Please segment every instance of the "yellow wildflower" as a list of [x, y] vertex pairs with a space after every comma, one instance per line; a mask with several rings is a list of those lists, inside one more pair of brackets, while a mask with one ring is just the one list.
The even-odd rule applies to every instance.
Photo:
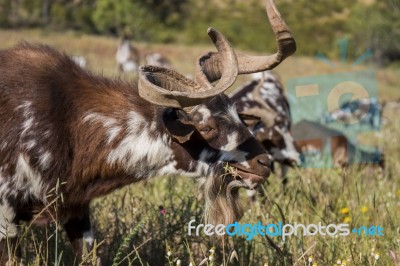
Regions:
[[368, 207], [364, 206], [361, 208], [361, 213], [366, 213], [368, 211]]
[[345, 214], [344, 215], [349, 213], [350, 212], [348, 208], [346, 207], [345, 207], [341, 209], [340, 212], [341, 214]]
[[347, 217], [349, 216], [345, 217], [343, 221], [345, 222], [343, 223], [347, 223], [351, 222], [351, 217]]

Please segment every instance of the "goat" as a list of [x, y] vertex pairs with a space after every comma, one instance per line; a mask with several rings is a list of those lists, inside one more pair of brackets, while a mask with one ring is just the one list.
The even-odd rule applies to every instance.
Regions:
[[304, 161], [307, 154], [312, 153], [319, 156], [323, 155], [326, 149], [330, 150], [330, 158], [331, 156], [333, 166], [346, 166], [352, 163], [358, 163], [362, 164], [369, 163], [373, 163], [378, 164], [382, 169], [384, 166], [384, 155], [377, 151], [373, 152], [366, 151], [359, 148], [353, 143], [341, 132], [330, 128], [316, 122], [305, 120], [301, 120], [292, 127], [292, 134], [295, 140], [296, 147], [301, 153]]
[[151, 65], [163, 67], [170, 68], [171, 66], [171, 61], [165, 56], [159, 53], [147, 53], [145, 57], [146, 65]]
[[371, 97], [369, 98], [363, 98], [351, 101], [346, 102], [340, 105], [340, 108], [326, 114], [323, 122], [327, 123], [338, 122], [343, 123], [346, 125], [351, 125], [355, 123], [359, 123], [361, 125], [366, 125], [374, 129], [379, 129], [381, 124], [381, 118], [382, 120], [381, 112], [382, 108], [381, 108], [380, 104], [376, 98]]
[[[0, 119], [3, 123], [0, 132], [0, 264], [8, 260], [7, 243], [18, 236], [17, 225], [23, 221], [33, 222], [50, 220], [57, 213], [58, 221], [63, 225], [76, 253], [78, 260], [82, 259], [84, 245], [90, 248], [93, 243], [89, 215], [89, 204], [92, 199], [109, 193], [126, 185], [156, 176], [183, 175], [196, 178], [203, 183], [206, 205], [206, 221], [213, 224], [230, 223], [241, 217], [238, 195], [238, 188], [253, 189], [270, 174], [270, 158], [242, 122], [233, 104], [223, 92], [231, 86], [239, 74], [245, 74], [272, 69], [296, 51], [296, 44], [289, 30], [277, 10], [273, 0], [267, 0], [266, 11], [278, 44], [278, 52], [269, 56], [251, 56], [236, 53], [222, 34], [211, 28], [207, 31], [218, 51], [201, 56], [197, 63], [196, 81], [191, 80], [171, 69], [153, 66], [140, 67], [137, 85], [97, 76], [78, 66], [70, 57], [47, 46], [23, 44], [11, 49], [0, 51]], [[62, 204], [55, 208], [41, 210], [58, 196], [51, 192], [57, 183], [61, 183], [60, 192], [63, 196]], [[226, 173], [226, 164], [235, 171]]]
[[261, 73], [257, 73], [252, 81], [238, 89], [230, 95], [231, 100], [235, 103], [239, 112], [260, 117], [261, 123], [255, 124], [250, 128], [257, 140], [259, 140], [276, 161], [289, 165], [295, 163], [299, 163], [299, 155], [295, 149], [292, 136], [290, 135], [291, 119], [290, 108], [286, 97], [283, 91], [283, 86], [277, 75], [270, 71], [266, 71]]
[[116, 61], [120, 72], [137, 72], [139, 68], [140, 62], [140, 55], [139, 50], [135, 47], [131, 45], [129, 38], [125, 35], [122, 39], [118, 47], [116, 54]]
[[[284, 184], [286, 181], [286, 176], [289, 167], [300, 163], [300, 155], [295, 148], [294, 141], [290, 133], [291, 119], [290, 108], [286, 97], [283, 91], [283, 86], [277, 75], [269, 71], [253, 74], [253, 80], [243, 86], [240, 87], [230, 95], [231, 100], [236, 104], [238, 111], [251, 116], [255, 116], [260, 118], [259, 122], [248, 123], [250, 130], [255, 137], [263, 146], [268, 153], [272, 155], [273, 160], [281, 164], [281, 176]], [[254, 195], [255, 191], [248, 191], [248, 195], [255, 199]]]

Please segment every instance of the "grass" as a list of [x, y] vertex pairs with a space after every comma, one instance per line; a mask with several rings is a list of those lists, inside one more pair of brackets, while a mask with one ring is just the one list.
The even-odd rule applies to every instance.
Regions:
[[[345, 237], [315, 236], [291, 236], [284, 243], [280, 237], [267, 238], [259, 236], [248, 242], [242, 237], [229, 237], [218, 243], [203, 235], [198, 237], [187, 235], [187, 223], [194, 218], [199, 225], [203, 218], [203, 202], [198, 198], [199, 192], [195, 182], [186, 177], [172, 178], [160, 178], [129, 186], [93, 202], [91, 212], [96, 239], [96, 251], [103, 260], [103, 265], [180, 265], [259, 265], [400, 265], [400, 180], [397, 176], [400, 172], [400, 141], [400, 119], [395, 109], [384, 112], [389, 122], [383, 127], [382, 134], [367, 134], [364, 141], [384, 148], [387, 162], [385, 172], [371, 167], [352, 167], [345, 169], [299, 169], [290, 171], [286, 193], [282, 190], [280, 178], [273, 174], [264, 186], [265, 196], [260, 195], [256, 204], [249, 203], [246, 197], [242, 195], [247, 210], [240, 223], [255, 223], [261, 220], [264, 224], [277, 222], [311, 224], [350, 223], [351, 227], [378, 225], [384, 228], [384, 237], [359, 236], [352, 234]], [[117, 75], [114, 57], [117, 40], [105, 37], [80, 35], [73, 32], [59, 33], [36, 31], [0, 31], [0, 48], [10, 47], [23, 40], [47, 43], [74, 55], [83, 55], [88, 59], [90, 69], [108, 76]], [[64, 232], [54, 225], [44, 228], [25, 225], [22, 229], [24, 236], [21, 241], [22, 254], [26, 265], [74, 265], [74, 257]], [[193, 73], [195, 58], [212, 47], [191, 47], [179, 45], [163, 45], [138, 43], [140, 51], [159, 51], [169, 56], [174, 66], [182, 73]], [[348, 70], [348, 67], [334, 69], [314, 59], [294, 56], [276, 69], [283, 81], [295, 77], [318, 75]], [[380, 98], [389, 100], [400, 97], [399, 86], [400, 69], [393, 67], [388, 69], [377, 69]], [[88, 263], [96, 264], [96, 257], [92, 253], [87, 255]], [[356, 69], [363, 69], [371, 67], [364, 65]], [[244, 82], [245, 76], [236, 83]]]

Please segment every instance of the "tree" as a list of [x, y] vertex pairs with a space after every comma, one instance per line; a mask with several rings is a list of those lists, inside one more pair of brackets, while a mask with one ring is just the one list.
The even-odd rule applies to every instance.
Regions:
[[357, 45], [360, 53], [368, 49], [371, 49], [374, 55], [374, 60], [381, 65], [396, 60], [400, 60], [400, 0], [380, 0], [368, 5], [359, 5], [352, 10], [350, 23], [353, 34], [353, 38]]

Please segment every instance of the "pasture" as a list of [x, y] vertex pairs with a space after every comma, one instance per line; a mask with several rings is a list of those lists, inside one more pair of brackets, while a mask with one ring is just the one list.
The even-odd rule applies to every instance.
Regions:
[[[289, 180], [285, 193], [282, 188], [279, 176], [272, 174], [263, 187], [266, 196], [260, 196], [255, 204], [250, 203], [243, 192], [242, 199], [245, 210], [241, 223], [274, 223], [331, 224], [348, 223], [353, 227], [378, 225], [384, 228], [384, 236], [360, 236], [353, 234], [344, 237], [316, 236], [291, 236], [284, 242], [278, 237], [267, 238], [259, 236], [248, 242], [244, 237], [228, 237], [222, 242], [216, 242], [204, 235], [197, 237], [187, 235], [187, 223], [194, 218], [197, 224], [202, 223], [203, 203], [196, 183], [188, 177], [154, 179], [144, 183], [134, 184], [93, 202], [91, 211], [96, 240], [95, 250], [102, 259], [104, 265], [310, 265], [400, 265], [400, 159], [400, 124], [399, 109], [391, 109], [382, 114], [387, 119], [380, 133], [361, 136], [360, 143], [375, 145], [383, 149], [386, 160], [385, 171], [376, 168], [351, 166], [345, 169], [338, 168], [326, 169], [291, 169], [288, 176]], [[49, 44], [71, 55], [85, 56], [88, 61], [88, 68], [109, 77], [118, 75], [114, 57], [118, 40], [110, 38], [77, 34], [73, 32], [59, 33], [40, 31], [0, 31], [0, 48], [10, 47], [24, 40]], [[24, 232], [21, 240], [22, 254], [26, 265], [73, 265], [74, 257], [63, 231], [56, 225], [43, 228], [25, 225], [20, 229]], [[214, 50], [211, 46], [164, 45], [137, 43], [139, 50], [144, 52], [157, 51], [169, 56], [174, 67], [182, 73], [193, 74], [195, 60], [203, 51]], [[349, 65], [333, 68], [313, 58], [292, 56], [276, 69], [283, 82], [291, 78], [318, 75], [353, 70]], [[400, 67], [393, 66], [385, 69], [376, 69], [380, 100], [392, 100], [400, 98]], [[92, 253], [87, 256], [87, 263], [96, 265], [96, 254]], [[233, 88], [246, 81], [246, 77], [240, 77]], [[123, 74], [122, 79], [133, 80], [134, 76]], [[372, 65], [359, 65], [357, 70], [373, 67]], [[58, 187], [52, 192], [57, 193]]]

